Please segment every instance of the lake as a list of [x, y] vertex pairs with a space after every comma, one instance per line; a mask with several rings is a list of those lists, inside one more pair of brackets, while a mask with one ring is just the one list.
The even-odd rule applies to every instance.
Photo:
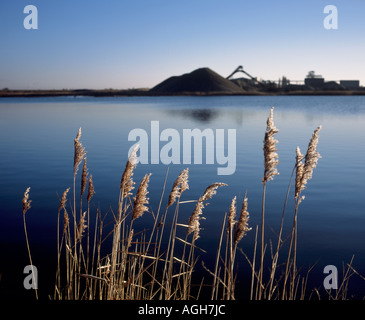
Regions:
[[[252, 258], [256, 226], [261, 224], [263, 160], [263, 141], [270, 108], [274, 106], [274, 122], [279, 131], [276, 135], [279, 158], [278, 170], [280, 174], [266, 184], [265, 230], [268, 243], [275, 245], [287, 189], [295, 162], [295, 150], [298, 145], [304, 154], [315, 128], [322, 124], [317, 152], [322, 156], [303, 194], [306, 198], [299, 207], [298, 226], [298, 251], [297, 264], [305, 271], [316, 262], [310, 274], [310, 285], [321, 288], [325, 275], [322, 268], [327, 265], [336, 265], [341, 279], [343, 269], [354, 254], [353, 266], [360, 274], [365, 275], [365, 167], [365, 96], [218, 96], [214, 97], [115, 97], [101, 98], [79, 97], [37, 98], [0, 98], [0, 274], [0, 297], [34, 296], [23, 288], [23, 267], [29, 265], [22, 220], [22, 199], [25, 189], [30, 186], [31, 209], [26, 215], [29, 239], [34, 262], [39, 271], [39, 292], [44, 297], [53, 292], [56, 257], [56, 228], [59, 199], [66, 188], [72, 187], [74, 142], [78, 129], [82, 128], [81, 140], [87, 151], [87, 163], [95, 185], [95, 195], [91, 203], [102, 212], [117, 208], [120, 181], [130, 148], [135, 142], [127, 140], [129, 133], [136, 128], [143, 129], [151, 140], [152, 121], [158, 121], [159, 133], [166, 129], [173, 129], [180, 138], [180, 164], [165, 164], [148, 154], [148, 164], [138, 164], [133, 178], [138, 184], [146, 173], [152, 173], [149, 189], [150, 207], [153, 212], [157, 211], [167, 171], [166, 193], [163, 202], [164, 206], [174, 180], [183, 169], [189, 168], [189, 190], [185, 191], [181, 200], [197, 200], [208, 185], [217, 182], [228, 183], [227, 187], [220, 188], [203, 211], [202, 230], [197, 244], [208, 253], [199, 255], [210, 267], [213, 262], [224, 212], [228, 212], [232, 197], [237, 196], [239, 209], [246, 191], [250, 216], [249, 225], [253, 228], [239, 244], [246, 254]], [[202, 152], [202, 164], [195, 163], [192, 152], [190, 164], [184, 161], [183, 138], [184, 129], [212, 130], [215, 139], [220, 131], [225, 133], [225, 138], [219, 147], [227, 154], [229, 145], [227, 139], [228, 130], [235, 130], [236, 142], [234, 174], [218, 175], [217, 168], [226, 166], [215, 161], [208, 163], [204, 144]], [[246, 297], [248, 288], [243, 285], [251, 277], [245, 258], [240, 254], [237, 260], [242, 268], [238, 273], [238, 296]], [[289, 234], [294, 212], [293, 188], [292, 184], [286, 211], [284, 234]], [[354, 275], [355, 280], [350, 282], [350, 292], [357, 297], [365, 296], [364, 281]], [[179, 216], [181, 223], [186, 223], [195, 207], [193, 203], [181, 204]], [[146, 212], [136, 223], [135, 229], [151, 224], [152, 215]], [[159, 141], [160, 149], [169, 142]]]

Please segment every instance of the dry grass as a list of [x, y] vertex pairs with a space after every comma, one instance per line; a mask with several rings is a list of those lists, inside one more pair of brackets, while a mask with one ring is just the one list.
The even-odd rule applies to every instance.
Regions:
[[[182, 196], [189, 187], [189, 169], [183, 170], [173, 184], [164, 210], [162, 205], [165, 193], [168, 171], [166, 176], [157, 210], [153, 211], [149, 206], [148, 190], [151, 174], [145, 174], [134, 195], [135, 184], [133, 176], [136, 165], [137, 145], [131, 152], [121, 179], [117, 213], [109, 211], [103, 215], [97, 209], [94, 222], [90, 221], [90, 207], [95, 191], [92, 177], [87, 167], [86, 152], [81, 142], [81, 128], [74, 142], [75, 147], [73, 185], [73, 199], [67, 199], [70, 188], [65, 189], [58, 208], [57, 237], [57, 267], [53, 299], [82, 300], [107, 299], [112, 300], [185, 299], [199, 299], [204, 280], [199, 281], [198, 290], [192, 290], [193, 274], [197, 267], [198, 259], [197, 252], [205, 252], [197, 245], [200, 235], [200, 220], [204, 218], [203, 211], [207, 205], [207, 201], [215, 195], [218, 189], [227, 184], [217, 182], [208, 186], [199, 199], [195, 200], [195, 207], [187, 224], [179, 222], [179, 207], [193, 201], [181, 201]], [[309, 142], [307, 153], [304, 157], [297, 147], [296, 161], [289, 184], [275, 251], [272, 247], [270, 268], [265, 275], [264, 262], [267, 245], [264, 234], [264, 223], [266, 183], [277, 174], [278, 157], [274, 135], [278, 131], [274, 124], [272, 108], [268, 119], [264, 142], [264, 166], [261, 232], [261, 241], [258, 242], [259, 226], [256, 227], [252, 259], [238, 246], [250, 230], [247, 192], [243, 198], [240, 213], [237, 221], [237, 196], [233, 197], [228, 212], [224, 214], [213, 271], [201, 261], [206, 272], [211, 292], [211, 299], [235, 299], [236, 266], [238, 257], [243, 261], [247, 261], [251, 269], [251, 285], [249, 289], [251, 299], [303, 299], [306, 295], [309, 270], [306, 276], [300, 276], [296, 266], [297, 244], [297, 220], [299, 204], [304, 198], [301, 194], [310, 179], [320, 157], [317, 150], [319, 126]], [[290, 238], [288, 252], [283, 252], [283, 232], [284, 218], [290, 187], [295, 172], [295, 209], [293, 226], [287, 238]], [[344, 281], [337, 293], [329, 292], [328, 296], [332, 299], [346, 298], [347, 287], [349, 277], [357, 272], [352, 268], [352, 260], [348, 267]], [[141, 231], [135, 230], [134, 223], [136, 219], [142, 219], [145, 212], [153, 217], [152, 225]], [[24, 194], [23, 203], [24, 226], [30, 262], [32, 264], [26, 227], [25, 216], [30, 207], [29, 187]], [[76, 206], [76, 179], [79, 166], [83, 162], [81, 177], [79, 204]], [[283, 266], [278, 266], [279, 254], [287, 258]], [[257, 263], [256, 252], [260, 247], [260, 259]], [[89, 233], [92, 222], [94, 234]], [[87, 198], [87, 204], [83, 204], [83, 197]], [[185, 237], [177, 236], [185, 232]]]

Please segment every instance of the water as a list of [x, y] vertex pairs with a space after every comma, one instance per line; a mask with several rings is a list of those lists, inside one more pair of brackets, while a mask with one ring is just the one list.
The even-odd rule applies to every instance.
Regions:
[[[140, 127], [150, 135], [151, 121], [159, 121], [160, 130], [175, 128], [182, 138], [183, 129], [225, 129], [235, 129], [237, 140], [236, 171], [231, 175], [217, 175], [218, 164], [201, 164], [170, 164], [167, 182], [168, 193], [175, 178], [186, 167], [190, 168], [189, 187], [181, 200], [196, 200], [212, 182], [226, 182], [228, 187], [220, 188], [205, 210], [199, 246], [209, 252], [199, 257], [209, 265], [213, 262], [222, 220], [234, 196], [238, 196], [239, 208], [245, 191], [249, 199], [250, 225], [254, 228], [241, 242], [241, 248], [252, 258], [255, 226], [261, 222], [263, 159], [262, 142], [271, 105], [275, 106], [274, 121], [278, 130], [279, 175], [267, 184], [266, 211], [266, 237], [275, 244], [287, 188], [295, 161], [295, 152], [297, 145], [305, 152], [311, 135], [318, 125], [322, 125], [318, 150], [322, 156], [307, 187], [303, 193], [306, 197], [299, 210], [298, 264], [305, 272], [312, 264], [317, 263], [310, 276], [312, 286], [321, 287], [324, 277], [323, 266], [336, 265], [342, 275], [342, 264], [349, 262], [354, 254], [353, 265], [358, 272], [365, 274], [365, 207], [363, 199], [365, 188], [365, 147], [365, 98], [360, 96], [263, 97], [134, 97], [112, 98], [68, 97], [62, 98], [0, 99], [0, 274], [0, 292], [1, 296], [34, 296], [23, 288], [23, 267], [28, 264], [22, 217], [21, 202], [25, 189], [30, 185], [32, 206], [26, 217], [34, 264], [39, 266], [39, 280], [45, 297], [51, 292], [54, 278], [56, 226], [58, 199], [67, 187], [72, 187], [73, 167], [73, 144], [78, 128], [82, 126], [82, 142], [86, 148], [89, 171], [93, 176], [96, 193], [92, 203], [103, 212], [116, 208], [120, 181], [127, 157], [127, 152], [134, 142], [128, 140], [129, 131]], [[139, 164], [135, 172], [135, 181], [139, 182], [145, 174], [151, 172], [150, 195], [151, 208], [156, 213], [168, 165]], [[292, 188], [286, 214], [285, 235], [290, 231], [293, 215]], [[244, 257], [240, 254], [239, 259], [241, 284], [251, 277]], [[358, 297], [365, 297], [364, 282], [358, 278], [351, 283], [351, 288]], [[181, 222], [186, 222], [193, 210], [194, 204], [186, 204], [180, 208]], [[152, 221], [151, 214], [146, 214], [137, 224], [141, 229]], [[243, 297], [248, 293], [242, 286], [238, 290]], [[161, 147], [167, 142], [160, 142]]]

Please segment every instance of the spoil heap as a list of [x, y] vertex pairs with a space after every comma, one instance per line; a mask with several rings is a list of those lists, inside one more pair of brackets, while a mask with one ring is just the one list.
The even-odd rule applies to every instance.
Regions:
[[149, 92], [160, 94], [192, 94], [238, 94], [246, 92], [241, 88], [229, 80], [226, 79], [215, 72], [208, 68], [200, 68], [190, 73], [179, 76], [174, 76], [169, 78], [152, 88]]

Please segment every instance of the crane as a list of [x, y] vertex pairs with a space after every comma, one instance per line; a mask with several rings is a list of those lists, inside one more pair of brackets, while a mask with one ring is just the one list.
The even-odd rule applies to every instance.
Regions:
[[252, 76], [244, 70], [242, 66], [241, 65], [237, 67], [226, 79], [228, 79], [229, 80], [232, 76], [238, 72], [241, 72], [245, 74], [249, 77], [255, 82], [260, 83], [258, 84], [263, 85], [263, 83], [261, 83], [261, 82], [257, 80], [258, 79]]

